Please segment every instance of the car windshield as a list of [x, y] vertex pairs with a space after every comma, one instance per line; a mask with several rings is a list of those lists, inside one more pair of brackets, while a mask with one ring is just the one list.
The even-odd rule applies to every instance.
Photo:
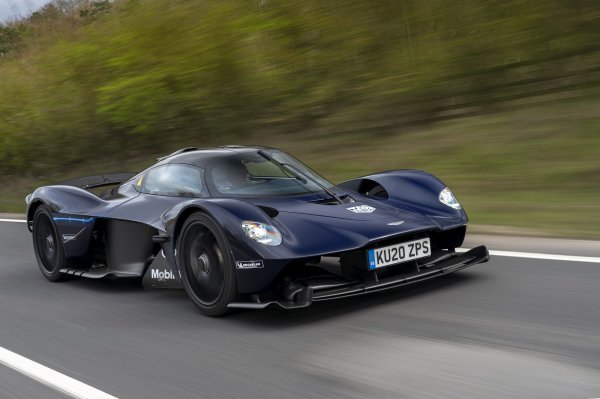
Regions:
[[216, 191], [212, 196], [225, 197], [257, 197], [287, 195], [297, 195], [324, 192], [323, 187], [329, 188], [334, 185], [288, 154], [277, 150], [264, 150], [260, 151], [236, 154], [220, 160], [213, 164], [208, 173], [211, 187], [211, 191]]

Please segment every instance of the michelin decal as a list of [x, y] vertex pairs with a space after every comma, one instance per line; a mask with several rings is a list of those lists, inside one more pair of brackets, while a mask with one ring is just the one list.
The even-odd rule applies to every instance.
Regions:
[[250, 261], [235, 261], [237, 269], [250, 269], [263, 268], [264, 266], [263, 261], [261, 260], [254, 260]]

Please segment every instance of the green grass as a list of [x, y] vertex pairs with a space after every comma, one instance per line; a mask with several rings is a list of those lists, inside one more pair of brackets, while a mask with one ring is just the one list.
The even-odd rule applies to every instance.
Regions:
[[[600, 100], [554, 103], [443, 122], [432, 125], [374, 134], [368, 131], [340, 135], [317, 132], [266, 133], [244, 137], [236, 143], [257, 144], [278, 147], [288, 151], [335, 182], [381, 170], [403, 168], [424, 169], [438, 176], [453, 190], [468, 212], [472, 223], [477, 224], [533, 228], [551, 235], [600, 239]], [[65, 173], [40, 178], [31, 177], [8, 180], [0, 191], [0, 211], [23, 212], [25, 195], [35, 187], [76, 176], [123, 170], [139, 170], [150, 164], [157, 154], [138, 155], [134, 160], [91, 161]], [[214, 136], [209, 142], [187, 144], [196, 146], [232, 144]], [[164, 154], [174, 149], [171, 145], [165, 144]]]

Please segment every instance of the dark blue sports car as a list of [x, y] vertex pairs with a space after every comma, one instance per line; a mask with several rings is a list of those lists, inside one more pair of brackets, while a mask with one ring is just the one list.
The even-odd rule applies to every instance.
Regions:
[[[463, 243], [468, 217], [450, 190], [434, 176], [418, 170], [397, 170], [378, 173], [334, 185], [285, 152], [271, 148], [227, 146], [208, 149], [185, 148], [158, 160], [156, 164], [140, 173], [121, 173], [87, 177], [39, 188], [27, 197], [27, 220], [40, 270], [48, 280], [57, 281], [69, 276], [93, 278], [141, 278], [146, 288], [184, 288], [193, 302], [207, 315], [221, 315], [231, 308], [264, 308], [270, 305], [292, 308], [309, 306], [313, 302], [385, 290], [447, 274], [488, 260], [488, 250], [482, 246], [460, 254], [454, 250]], [[95, 194], [100, 188], [105, 186], [106, 192]]]

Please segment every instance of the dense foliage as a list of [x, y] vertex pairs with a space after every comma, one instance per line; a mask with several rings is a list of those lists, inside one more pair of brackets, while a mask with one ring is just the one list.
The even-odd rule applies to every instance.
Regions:
[[168, 144], [216, 142], [215, 136], [230, 142], [243, 135], [264, 131], [295, 135], [311, 130], [326, 135], [352, 131], [391, 131], [405, 125], [485, 112], [514, 99], [593, 87], [600, 81], [600, 4], [593, 0], [514, 0], [508, 1], [486, 0], [325, 1], [223, 0], [218, 1], [152, 0], [90, 1], [58, 0], [24, 20], [0, 27], [0, 171], [4, 174], [38, 173], [62, 168], [86, 160], [90, 153], [104, 155], [152, 152], [168, 140]]

